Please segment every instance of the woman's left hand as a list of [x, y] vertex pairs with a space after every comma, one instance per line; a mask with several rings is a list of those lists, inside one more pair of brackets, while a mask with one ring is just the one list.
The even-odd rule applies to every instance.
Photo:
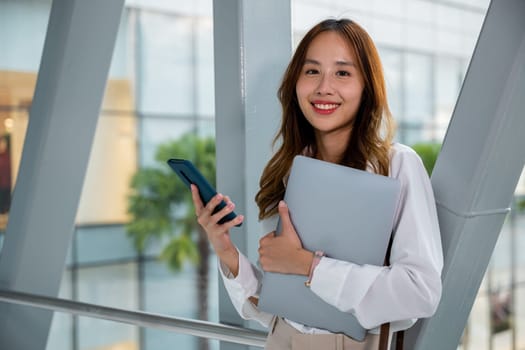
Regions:
[[284, 201], [280, 201], [278, 207], [281, 223], [281, 232], [277, 237], [275, 231], [269, 233], [260, 239], [259, 256], [259, 262], [264, 271], [292, 274], [309, 275], [309, 270], [313, 259], [313, 255], [310, 251], [303, 249], [300, 239], [291, 221], [287, 205]]

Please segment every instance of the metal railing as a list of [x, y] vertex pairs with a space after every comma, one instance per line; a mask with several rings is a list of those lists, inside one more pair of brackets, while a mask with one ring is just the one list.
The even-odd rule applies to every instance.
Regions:
[[121, 309], [62, 299], [20, 292], [0, 290], [0, 302], [5, 302], [22, 305], [36, 307], [49, 310], [114, 321], [142, 327], [146, 327], [171, 331], [184, 334], [253, 346], [264, 347], [267, 334], [265, 332], [205, 321], [190, 319], [164, 316], [156, 314]]

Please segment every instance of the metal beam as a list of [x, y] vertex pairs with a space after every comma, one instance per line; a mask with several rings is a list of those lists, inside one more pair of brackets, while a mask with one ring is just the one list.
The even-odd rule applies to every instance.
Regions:
[[[0, 288], [9, 291], [33, 292], [46, 296], [57, 296], [73, 230], [76, 213], [111, 60], [124, 0], [53, 0], [41, 63], [26, 136], [3, 249], [0, 258]], [[9, 304], [0, 303], [0, 349], [45, 349], [53, 312]], [[30, 332], [30, 336], [19, 330]]]
[[436, 163], [432, 177], [432, 182], [438, 207], [445, 261], [443, 273], [443, 293], [441, 302], [436, 313], [432, 318], [419, 321], [407, 334], [407, 349], [439, 350], [456, 349], [470, 312], [512, 199], [514, 191], [525, 162], [525, 116], [525, 20], [525, 0], [492, 1], [489, 8], [439, 157]]
[[[276, 95], [282, 75], [291, 55], [291, 6], [289, 0], [221, 0], [214, 2], [215, 107], [216, 111], [217, 185], [220, 192], [230, 195], [237, 205], [236, 211], [245, 215], [245, 221], [242, 227], [232, 231], [233, 241], [254, 263], [257, 259], [258, 241], [263, 231], [258, 222], [258, 211], [254, 203], [254, 197], [259, 187], [258, 182], [264, 166], [271, 156], [271, 142], [278, 129], [281, 111]], [[240, 325], [244, 324], [232, 306], [221, 283], [219, 302], [220, 308], [219, 315], [221, 323]], [[234, 349], [228, 344], [221, 344], [222, 349]]]

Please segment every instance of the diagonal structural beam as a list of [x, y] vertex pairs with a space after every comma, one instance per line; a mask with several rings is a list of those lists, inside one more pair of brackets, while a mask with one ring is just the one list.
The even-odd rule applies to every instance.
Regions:
[[[0, 259], [0, 289], [36, 293], [46, 296], [57, 296], [74, 227], [74, 222], [106, 82], [123, 6], [125, 0], [53, 0], [40, 68], [16, 186], [14, 193], [6, 235]], [[0, 302], [0, 349], [25, 349], [32, 350], [45, 349], [53, 312]]]
[[432, 182], [436, 197], [445, 259], [442, 300], [435, 315], [431, 319], [420, 320], [407, 336], [407, 349], [441, 350], [456, 349], [487, 267], [509, 207], [525, 161], [525, 68], [525, 1], [521, 0], [492, 1], [489, 8], [439, 157], [436, 163], [432, 177]]

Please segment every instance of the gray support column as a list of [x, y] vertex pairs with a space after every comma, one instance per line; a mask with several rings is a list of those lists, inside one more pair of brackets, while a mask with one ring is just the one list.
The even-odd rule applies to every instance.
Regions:
[[[26, 292], [50, 296], [57, 296], [68, 250], [74, 227], [74, 221], [106, 82], [124, 0], [54, 0], [52, 7], [27, 133], [4, 244], [0, 258], [0, 289]], [[45, 350], [53, 312], [10, 304], [0, 303], [0, 349]]]
[[525, 160], [525, 20], [525, 1], [521, 0], [492, 1], [486, 18], [439, 157], [434, 170], [432, 181], [437, 201], [445, 258], [445, 265], [443, 273], [443, 296], [437, 312], [432, 318], [420, 321], [408, 334], [407, 349], [441, 350], [456, 349], [506, 215]]
[[[262, 233], [258, 220], [258, 211], [254, 201], [261, 173], [271, 154], [271, 142], [277, 131], [281, 113], [276, 94], [282, 75], [291, 55], [291, 8], [289, 0], [222, 0], [214, 2], [215, 107], [216, 112], [217, 172], [217, 186], [219, 191], [230, 196], [235, 202], [237, 207], [236, 211], [245, 215], [245, 221], [241, 228], [232, 230], [232, 238], [241, 251], [245, 252], [252, 262], [256, 262], [258, 241]], [[222, 323], [244, 325], [231, 304], [221, 283], [219, 316]], [[223, 343], [221, 349], [238, 349], [238, 345]]]

